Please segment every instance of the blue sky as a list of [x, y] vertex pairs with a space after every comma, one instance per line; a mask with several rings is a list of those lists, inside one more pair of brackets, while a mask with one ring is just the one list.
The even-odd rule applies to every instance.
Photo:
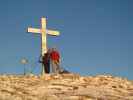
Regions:
[[34, 67], [34, 73], [40, 73], [41, 68], [38, 60], [40, 53], [40, 47], [41, 41], [39, 35], [35, 35], [31, 33], [27, 33], [26, 30], [28, 26], [39, 28], [40, 26], [40, 19], [42, 16], [47, 17], [47, 28], [52, 29], [58, 29], [62, 34], [58, 37], [54, 37], [48, 36], [48, 47], [56, 47], [60, 50], [62, 58], [62, 62], [61, 66], [65, 67], [67, 69], [72, 72], [78, 73], [82, 75], [113, 74], [111, 75], [123, 77], [130, 79], [133, 79], [133, 17], [133, 0], [1, 0], [0, 3], [0, 56], [0, 73], [2, 74], [4, 73], [9, 74], [13, 73], [22, 74], [23, 72], [23, 66], [20, 62], [20, 59], [24, 57], [28, 59], [29, 62], [26, 66], [28, 70], [31, 66]]

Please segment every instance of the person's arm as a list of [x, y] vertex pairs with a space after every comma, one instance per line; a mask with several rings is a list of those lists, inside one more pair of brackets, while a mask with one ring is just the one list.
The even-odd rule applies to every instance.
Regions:
[[40, 54], [39, 61], [37, 62], [42, 63], [42, 56]]
[[59, 59], [59, 63], [61, 63], [61, 57], [59, 51], [58, 53]]

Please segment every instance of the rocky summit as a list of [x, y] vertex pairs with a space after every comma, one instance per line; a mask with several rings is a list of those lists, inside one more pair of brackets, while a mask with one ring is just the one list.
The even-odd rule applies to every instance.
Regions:
[[88, 76], [84, 76], [84, 77], [77, 74], [47, 74], [43, 76], [29, 75], [0, 75], [0, 100], [133, 100], [133, 81], [128, 81], [127, 79], [119, 78], [121, 77], [116, 77], [109, 75]]

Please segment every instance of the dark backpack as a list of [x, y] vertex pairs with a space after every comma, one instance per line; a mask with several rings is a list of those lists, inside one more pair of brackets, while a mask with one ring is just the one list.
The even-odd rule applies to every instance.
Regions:
[[69, 74], [71, 72], [67, 71], [69, 70], [63, 69], [58, 73], [61, 74]]

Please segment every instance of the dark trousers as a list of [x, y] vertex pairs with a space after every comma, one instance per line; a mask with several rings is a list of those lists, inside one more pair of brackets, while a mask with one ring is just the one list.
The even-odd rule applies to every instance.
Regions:
[[46, 73], [50, 73], [50, 63], [48, 62], [49, 63], [44, 63], [45, 74]]

